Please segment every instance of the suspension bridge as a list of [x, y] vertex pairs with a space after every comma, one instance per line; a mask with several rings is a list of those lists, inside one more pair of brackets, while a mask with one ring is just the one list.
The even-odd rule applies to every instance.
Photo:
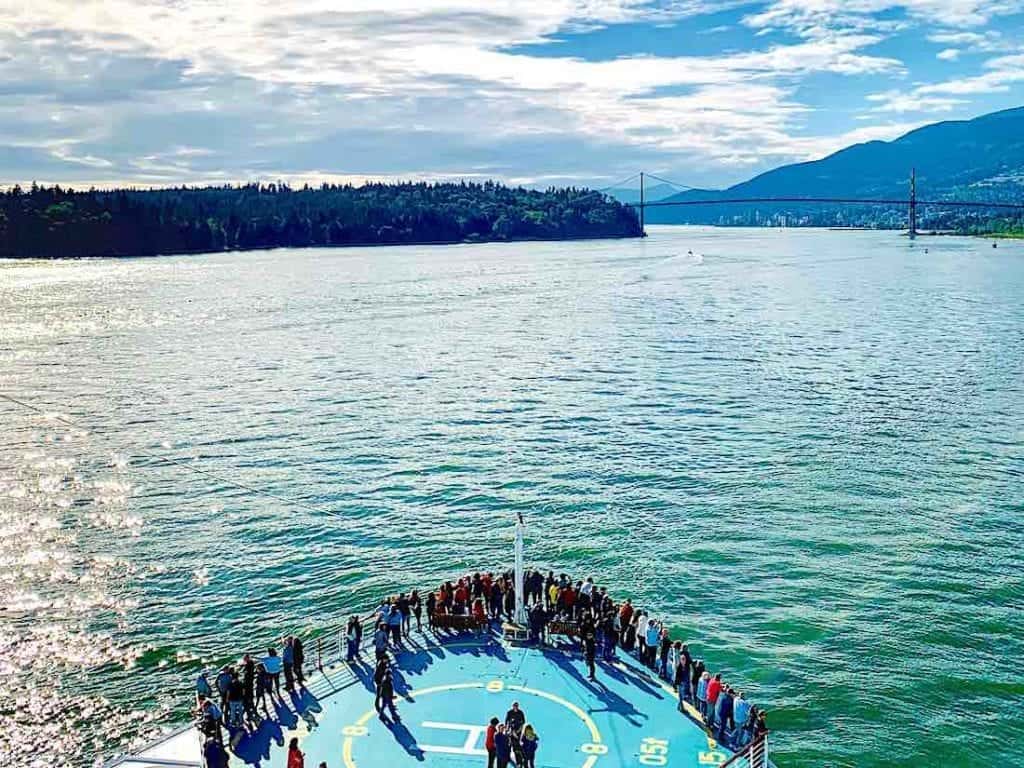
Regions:
[[630, 182], [639, 177], [639, 201], [623, 203], [638, 211], [642, 233], [645, 225], [645, 213], [647, 209], [673, 207], [687, 207], [715, 205], [772, 204], [820, 204], [907, 207], [907, 234], [913, 239], [918, 233], [918, 207], [933, 206], [950, 208], [1001, 210], [1024, 213], [1024, 202], [1016, 203], [948, 199], [934, 200], [917, 198], [916, 170], [912, 169], [909, 178], [907, 198], [870, 198], [803, 196], [794, 195], [766, 196], [710, 197], [698, 197], [687, 199], [664, 199], [646, 201], [646, 180], [650, 178], [682, 191], [702, 192], [699, 188], [677, 183], [648, 172], [641, 171], [626, 179], [599, 191], [603, 192]]

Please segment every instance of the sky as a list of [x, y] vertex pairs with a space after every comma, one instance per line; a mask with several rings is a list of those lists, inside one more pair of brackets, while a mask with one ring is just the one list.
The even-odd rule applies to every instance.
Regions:
[[1024, 104], [1024, 0], [533, 0], [0, 0], [0, 184], [32, 182], [106, 186], [267, 181], [301, 182], [474, 178], [537, 186], [560, 184], [607, 186], [642, 169], [693, 186], [722, 187], [784, 163], [817, 158], [855, 142], [891, 139], [928, 122], [965, 118]]

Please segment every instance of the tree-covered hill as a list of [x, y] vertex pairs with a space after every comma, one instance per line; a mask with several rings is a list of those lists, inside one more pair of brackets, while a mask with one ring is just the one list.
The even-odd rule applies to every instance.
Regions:
[[[716, 200], [773, 197], [828, 197], [908, 200], [910, 169], [916, 169], [918, 200], [934, 201], [952, 200], [976, 202], [1024, 203], [1024, 107], [987, 114], [971, 120], [942, 122], [924, 126], [889, 142], [875, 141], [853, 145], [819, 160], [782, 166], [724, 190], [690, 190], [670, 197], [668, 201]], [[689, 223], [834, 226], [841, 225], [904, 227], [907, 223], [907, 205], [878, 206], [792, 203], [779, 204], [760, 203], [754, 204], [716, 204], [657, 208], [647, 211], [647, 223]], [[920, 228], [998, 231], [1024, 225], [1021, 212], [1003, 209], [965, 209], [940, 205], [920, 206], [918, 210]]]
[[639, 237], [639, 222], [634, 210], [601, 194], [584, 189], [566, 188], [542, 191], [485, 183], [327, 185], [294, 189], [282, 184], [140, 190], [132, 189], [75, 191], [58, 187], [14, 188], [0, 195], [0, 257], [128, 256], [288, 247], [616, 237]]

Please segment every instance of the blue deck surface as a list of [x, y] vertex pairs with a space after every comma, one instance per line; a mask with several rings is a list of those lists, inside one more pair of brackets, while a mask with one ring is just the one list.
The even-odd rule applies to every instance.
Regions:
[[355, 681], [344, 663], [328, 669], [310, 684], [310, 692], [292, 697], [290, 709], [277, 708], [281, 727], [271, 722], [239, 742], [231, 763], [285, 768], [287, 750], [278, 745], [297, 734], [307, 768], [316, 768], [324, 760], [330, 768], [393, 768], [420, 764], [456, 768], [487, 765], [483, 730], [492, 715], [502, 720], [513, 701], [518, 701], [540, 736], [536, 766], [598, 768], [646, 765], [664, 765], [705, 768], [723, 763], [732, 753], [716, 744], [697, 723], [677, 710], [677, 699], [671, 688], [629, 658], [599, 666], [597, 683], [588, 682], [582, 656], [562, 650], [509, 647], [494, 637], [414, 635], [397, 655], [396, 691], [399, 722], [383, 721], [374, 710], [372, 654], [364, 652], [364, 666], [357, 667]]

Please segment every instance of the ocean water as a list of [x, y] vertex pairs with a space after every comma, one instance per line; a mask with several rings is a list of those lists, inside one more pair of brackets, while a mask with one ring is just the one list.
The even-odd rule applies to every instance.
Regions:
[[[183, 719], [196, 670], [286, 631], [334, 623], [386, 592], [510, 562], [513, 512], [527, 516], [529, 562], [588, 576], [666, 617], [709, 663], [769, 710], [778, 766], [1019, 766], [1024, 734], [1024, 244], [941, 237], [910, 242], [894, 233], [653, 228], [648, 240], [264, 252], [132, 260], [0, 263], [0, 391], [40, 408], [43, 414], [0, 400], [0, 762], [6, 767], [88, 765]], [[223, 476], [278, 496], [270, 499], [222, 482]]]

